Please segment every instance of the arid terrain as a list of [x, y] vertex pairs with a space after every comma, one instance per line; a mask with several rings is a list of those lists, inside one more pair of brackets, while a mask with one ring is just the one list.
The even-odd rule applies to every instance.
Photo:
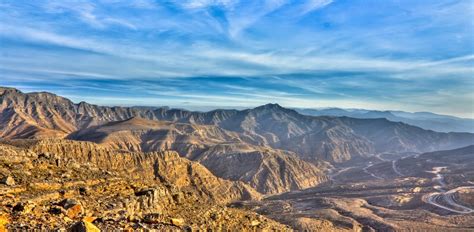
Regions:
[[208, 112], [197, 112], [175, 109], [143, 107], [106, 107], [81, 102], [77, 104], [67, 99], [48, 92], [27, 93], [11, 88], [0, 88], [0, 230], [63, 229], [85, 231], [121, 229], [136, 230], [236, 230], [317, 231], [474, 231], [474, 134], [459, 132], [437, 132], [382, 118], [358, 118], [327, 116], [307, 116], [275, 104], [269, 104], [247, 110], [216, 110]]
[[474, 146], [468, 146], [460, 149], [413, 155], [407, 155], [396, 157], [392, 155], [378, 156], [378, 160], [372, 161], [367, 165], [342, 166], [336, 169], [329, 174], [331, 181], [317, 187], [268, 197], [261, 201], [245, 201], [234, 204], [239, 207], [252, 210], [301, 230], [319, 228], [325, 231], [321, 226], [329, 224], [335, 227], [335, 231], [349, 231], [362, 229], [364, 231], [474, 231], [474, 220], [472, 196], [474, 187], [474, 172], [472, 168], [474, 151]]

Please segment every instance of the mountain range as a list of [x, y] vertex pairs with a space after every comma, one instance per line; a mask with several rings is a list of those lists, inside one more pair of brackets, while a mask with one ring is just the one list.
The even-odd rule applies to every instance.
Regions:
[[[165, 107], [116, 107], [100, 106], [83, 102], [75, 103], [68, 99], [48, 92], [25, 93], [13, 88], [0, 87], [0, 231], [10, 221], [8, 229], [34, 228], [43, 230], [95, 226], [108, 230], [122, 229], [127, 227], [159, 230], [225, 228], [232, 230], [288, 230], [285, 224], [300, 230], [344, 231], [398, 228], [431, 228], [431, 223], [419, 223], [414, 219], [407, 220], [407, 225], [398, 224], [398, 218], [407, 217], [406, 211], [390, 210], [397, 213], [384, 220], [376, 214], [388, 215], [386, 209], [402, 204], [397, 199], [415, 199], [416, 211], [423, 200], [433, 207], [458, 210], [458, 202], [470, 202], [469, 187], [456, 188], [471, 178], [469, 170], [474, 142], [474, 134], [466, 132], [438, 132], [376, 116], [372, 118], [338, 116], [312, 116], [272, 103], [249, 109], [196, 112]], [[445, 193], [430, 192], [430, 182], [443, 184], [455, 190], [460, 188], [459, 196], [446, 206], [444, 200], [428, 196], [451, 196], [449, 191]], [[430, 169], [448, 168], [446, 179], [430, 179]], [[403, 207], [412, 207], [410, 202]], [[370, 204], [378, 205], [376, 210]]]
[[315, 109], [305, 108], [307, 109], [294, 109], [302, 114], [314, 116], [335, 116], [339, 117], [344, 116], [356, 118], [365, 118], [369, 119], [374, 118], [385, 118], [391, 121], [398, 122], [402, 122], [429, 130], [441, 132], [467, 132], [474, 133], [474, 119], [462, 118], [446, 115], [435, 114], [430, 112], [413, 112], [415, 113], [400, 111], [383, 111], [360, 109], [345, 109], [337, 108]]
[[137, 152], [150, 152], [168, 150], [177, 151], [180, 156], [199, 162], [217, 176], [226, 179], [245, 182], [263, 194], [271, 194], [311, 187], [327, 181], [326, 171], [333, 165], [371, 156], [382, 153], [425, 152], [463, 147], [474, 143], [474, 133], [444, 133], [427, 130], [401, 122], [394, 122], [384, 118], [366, 119], [348, 117], [322, 116], [310, 116], [301, 114], [294, 110], [285, 108], [277, 104], [268, 104], [251, 109], [239, 110], [216, 110], [208, 112], [195, 112], [178, 109], [141, 107], [114, 107], [100, 106], [82, 102], [76, 104], [68, 99], [46, 92], [24, 93], [14, 88], [0, 88], [0, 137], [7, 139], [29, 139], [62, 138], [94, 142], [115, 149]]

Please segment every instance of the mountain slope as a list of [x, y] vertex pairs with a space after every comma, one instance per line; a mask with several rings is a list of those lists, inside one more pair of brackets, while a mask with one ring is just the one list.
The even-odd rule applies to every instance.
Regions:
[[156, 179], [174, 186], [185, 189], [187, 188], [200, 193], [208, 195], [209, 199], [221, 203], [226, 203], [234, 200], [258, 198], [260, 196], [253, 189], [240, 182], [233, 182], [216, 177], [204, 167], [199, 164], [180, 157], [176, 152], [171, 151], [144, 153], [140, 153], [120, 152], [99, 146], [93, 143], [72, 141], [52, 140], [42, 140], [30, 147], [30, 150], [39, 153], [46, 153], [61, 157], [64, 159], [70, 159], [80, 163], [89, 163], [94, 164], [104, 169], [112, 171], [127, 173], [135, 178], [141, 179], [146, 178], [151, 180]]
[[[474, 135], [469, 133], [442, 133], [426, 130], [405, 124], [379, 119], [357, 119], [345, 117], [315, 117], [302, 115], [293, 110], [284, 108], [276, 104], [270, 104], [247, 110], [217, 110], [205, 113], [163, 108], [123, 107], [104, 107], [84, 103], [74, 104], [68, 100], [49, 93], [33, 93], [25, 94], [13, 89], [3, 88], [0, 92], [2, 137], [9, 138], [40, 137], [48, 134], [45, 130], [64, 135], [77, 130], [114, 121], [122, 121], [133, 117], [187, 124], [215, 126], [238, 135], [233, 136], [250, 145], [271, 147], [296, 152], [298, 156], [310, 161], [325, 160], [333, 162], [343, 162], [359, 156], [366, 156], [374, 152], [427, 152], [435, 150], [449, 149], [473, 144]], [[33, 133], [29, 132], [33, 126]], [[220, 133], [218, 129], [214, 130]]]
[[200, 162], [216, 175], [226, 179], [243, 181], [262, 193], [271, 194], [312, 187], [326, 180], [325, 174], [316, 166], [299, 159], [295, 154], [273, 149], [269, 147], [262, 147], [245, 143], [238, 133], [227, 131], [216, 126], [206, 125], [198, 125], [147, 120], [138, 118], [132, 118], [127, 120], [108, 123], [101, 126], [97, 126], [78, 131], [69, 135], [70, 139], [96, 142], [111, 148], [132, 151], [146, 151], [173, 150], [185, 157]]
[[315, 116], [344, 116], [356, 118], [363, 118], [367, 119], [384, 118], [394, 122], [402, 122], [429, 130], [441, 132], [465, 132], [474, 133], [474, 119], [469, 119], [437, 114], [426, 112], [418, 112], [412, 113], [401, 111], [381, 111], [357, 109], [348, 109], [330, 108], [328, 109], [296, 109], [300, 114]]
[[8, 186], [0, 184], [0, 228], [14, 231], [23, 230], [37, 230], [46, 231], [70, 228], [83, 220], [106, 231], [127, 229], [134, 230], [160, 230], [171, 231], [216, 229], [225, 228], [238, 231], [245, 230], [284, 230], [285, 226], [248, 211], [229, 208], [224, 205], [235, 200], [258, 199], [260, 195], [250, 187], [242, 183], [223, 180], [214, 176], [200, 164], [181, 158], [174, 152], [135, 153], [114, 151], [93, 143], [62, 140], [16, 141], [0, 141], [0, 177], [8, 176], [13, 182]]
[[426, 152], [431, 151], [452, 149], [474, 144], [474, 135], [470, 133], [443, 133], [426, 130], [403, 123], [399, 122], [392, 122], [385, 119], [357, 119], [346, 117], [339, 118], [357, 134], [364, 137], [373, 142], [375, 151], [376, 153], [389, 152], [395, 153], [398, 152]]

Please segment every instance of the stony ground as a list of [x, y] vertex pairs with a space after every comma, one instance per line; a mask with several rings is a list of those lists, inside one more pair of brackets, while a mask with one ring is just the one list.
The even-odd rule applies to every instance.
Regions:
[[[285, 226], [250, 211], [226, 207], [223, 200], [213, 200], [215, 194], [196, 183], [184, 187], [164, 180], [165, 176], [138, 170], [145, 167], [138, 167], [136, 171], [127, 174], [120, 170], [109, 168], [111, 165], [102, 165], [92, 162], [83, 162], [80, 158], [74, 159], [66, 158], [57, 153], [39, 151], [40, 146], [23, 142], [16, 142], [8, 144], [4, 142], [0, 146], [0, 230], [27, 230], [38, 229], [45, 230], [68, 229], [75, 231], [90, 231], [119, 229], [134, 230], [187, 230], [191, 229], [237, 230], [290, 230]], [[80, 156], [95, 156], [85, 149]], [[169, 162], [181, 162], [177, 159]], [[190, 181], [197, 180], [190, 176]]]

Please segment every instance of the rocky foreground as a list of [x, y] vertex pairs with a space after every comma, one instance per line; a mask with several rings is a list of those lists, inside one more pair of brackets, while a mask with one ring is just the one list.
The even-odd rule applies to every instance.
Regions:
[[165, 230], [196, 230], [201, 229], [230, 230], [290, 230], [288, 227], [249, 211], [225, 207], [231, 201], [259, 199], [260, 195], [249, 186], [241, 182], [229, 181], [215, 177], [204, 166], [181, 157], [175, 152], [134, 153], [111, 150], [92, 143], [61, 140], [18, 140], [0, 142], [0, 231], [9, 230], [26, 230], [39, 229], [43, 230], [66, 229], [74, 231], [90, 231], [124, 229], [129, 230], [152, 229]]

